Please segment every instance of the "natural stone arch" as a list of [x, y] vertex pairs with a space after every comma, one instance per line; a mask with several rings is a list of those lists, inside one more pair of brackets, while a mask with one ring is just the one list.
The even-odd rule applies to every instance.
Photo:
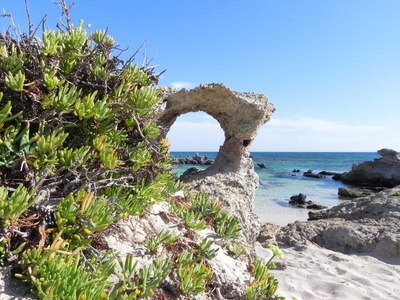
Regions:
[[165, 137], [178, 116], [190, 112], [202, 111], [210, 115], [219, 122], [225, 136], [225, 140], [223, 144], [220, 148], [214, 164], [207, 171], [207, 175], [224, 172], [237, 172], [247, 165], [250, 151], [250, 146], [257, 134], [260, 127], [264, 124], [269, 121], [270, 117], [275, 110], [274, 106], [268, 102], [267, 98], [263, 94], [247, 93], [241, 93], [232, 91], [223, 84], [205, 84], [188, 91], [184, 89], [179, 91], [167, 90], [163, 95], [163, 101], [159, 108], [159, 115], [158, 120], [163, 129], [163, 136]]
[[223, 84], [205, 84], [188, 91], [184, 89], [177, 91], [170, 89], [166, 89], [162, 96], [162, 100], [156, 109], [156, 115], [159, 123], [163, 129], [162, 136], [165, 137], [179, 115], [191, 112], [204, 111], [216, 119], [224, 131], [225, 139], [212, 166], [205, 170], [197, 173], [185, 176], [180, 178], [195, 189], [206, 193], [211, 197], [224, 203], [228, 212], [240, 219], [243, 228], [241, 238], [248, 242], [253, 242], [260, 232], [260, 220], [253, 212], [255, 195], [259, 182], [258, 176], [254, 170], [254, 166], [250, 154], [250, 147], [261, 126], [270, 120], [270, 116], [276, 110], [264, 95], [252, 93], [241, 93], [232, 91]]

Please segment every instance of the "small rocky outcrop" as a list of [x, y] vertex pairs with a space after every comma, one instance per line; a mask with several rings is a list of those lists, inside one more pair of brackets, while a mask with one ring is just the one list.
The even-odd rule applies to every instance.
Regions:
[[326, 176], [319, 174], [313, 173], [313, 171], [312, 170], [308, 170], [308, 171], [303, 173], [303, 176], [313, 178], [323, 178]]
[[171, 157], [171, 163], [174, 164], [183, 164], [206, 165], [210, 165], [214, 163], [214, 160], [207, 157], [198, 153], [197, 152], [194, 156], [184, 157], [186, 158], [176, 157]]
[[369, 161], [353, 165], [351, 171], [342, 174], [341, 179], [343, 182], [355, 184], [363, 186], [381, 186], [390, 188], [400, 184], [400, 158], [397, 156], [397, 152], [393, 150], [384, 148], [376, 152], [383, 157], [373, 161]]
[[307, 196], [301, 193], [298, 195], [294, 195], [290, 197], [290, 199], [289, 204], [301, 208], [312, 209], [317, 210], [326, 208], [328, 207], [324, 206], [311, 202], [313, 201], [307, 200], [309, 201], [306, 200]]
[[191, 112], [203, 111], [215, 118], [219, 123], [224, 132], [225, 139], [213, 164], [204, 171], [192, 172], [181, 177], [181, 180], [198, 190], [206, 193], [211, 197], [224, 203], [231, 214], [240, 218], [243, 226], [244, 240], [253, 241], [258, 234], [260, 223], [259, 219], [253, 212], [256, 191], [258, 187], [259, 178], [254, 169], [253, 161], [250, 157], [250, 146], [257, 134], [260, 127], [270, 120], [271, 115], [276, 110], [263, 94], [234, 92], [223, 84], [205, 84], [188, 91], [184, 89], [178, 91], [167, 88], [162, 96], [163, 98], [156, 110], [158, 122], [164, 130], [162, 134], [165, 137], [179, 115]]
[[330, 209], [314, 212], [309, 212], [309, 221], [303, 222], [296, 222], [276, 230], [276, 240], [279, 244], [291, 246], [307, 245], [309, 243], [315, 243], [321, 246], [329, 249], [346, 253], [352, 253], [356, 252], [365, 253], [373, 253], [385, 257], [391, 257], [400, 258], [400, 186], [390, 189], [388, 189], [370, 196], [359, 198], [357, 200], [347, 201]]
[[338, 189], [338, 195], [342, 197], [349, 198], [356, 198], [369, 196], [385, 189], [386, 188], [382, 188], [376, 187], [377, 188], [370, 187], [372, 188], [358, 187], [342, 187]]
[[[313, 170], [309, 170], [305, 172], [304, 171], [303, 176], [313, 178], [317, 178], [317, 179], [321, 178], [325, 178], [338, 175], [338, 173], [334, 172], [326, 171], [322, 171], [318, 173], [314, 173]], [[300, 170], [294, 170], [291, 172], [300, 172]]]

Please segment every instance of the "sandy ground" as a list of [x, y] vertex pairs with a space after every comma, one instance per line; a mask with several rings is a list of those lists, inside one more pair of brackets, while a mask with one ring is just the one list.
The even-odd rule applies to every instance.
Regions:
[[285, 297], [289, 300], [294, 297], [298, 300], [310, 300], [315, 299], [322, 300], [339, 299], [364, 300], [368, 299], [379, 300], [396, 300], [400, 299], [400, 259], [388, 259], [380, 258], [364, 255], [348, 255], [328, 250], [317, 246], [312, 245], [302, 249], [288, 248], [282, 248], [285, 254], [285, 258], [283, 264], [287, 267], [283, 270], [276, 270], [270, 271], [279, 279], [279, 285], [278, 294]]

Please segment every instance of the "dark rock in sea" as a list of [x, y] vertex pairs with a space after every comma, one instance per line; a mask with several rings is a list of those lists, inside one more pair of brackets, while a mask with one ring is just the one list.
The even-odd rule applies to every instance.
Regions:
[[261, 168], [266, 168], [265, 164], [261, 163], [257, 163], [257, 165]]
[[317, 210], [327, 208], [327, 207], [317, 204], [316, 204], [311, 201], [306, 201], [307, 196], [301, 193], [298, 195], [294, 195], [290, 197], [289, 205], [290, 204], [294, 206], [302, 208], [311, 209]]
[[174, 164], [184, 164], [203, 165], [211, 165], [215, 162], [214, 161], [213, 159], [209, 159], [205, 156], [199, 155], [197, 152], [193, 157], [191, 156], [185, 158], [181, 158], [171, 157], [171, 163]]
[[301, 171], [298, 169], [293, 169], [292, 173], [293, 171], [293, 173], [297, 173]]
[[299, 204], [303, 205], [304, 203], [305, 205], [307, 196], [301, 193], [298, 195], [294, 195], [290, 197], [290, 199], [289, 203], [294, 205]]
[[341, 175], [341, 173], [332, 172], [328, 171], [322, 171], [318, 173], [318, 174], [326, 176], [332, 176]]
[[376, 152], [383, 157], [379, 160], [369, 161], [353, 165], [351, 171], [342, 174], [341, 179], [343, 182], [355, 184], [363, 186], [381, 186], [391, 188], [397, 185], [400, 185], [400, 159], [397, 155], [396, 151], [389, 149], [381, 149]]
[[303, 176], [313, 178], [325, 178], [325, 176], [320, 174], [316, 174], [312, 172], [314, 171], [310, 170], [307, 170], [309, 171], [303, 173]]

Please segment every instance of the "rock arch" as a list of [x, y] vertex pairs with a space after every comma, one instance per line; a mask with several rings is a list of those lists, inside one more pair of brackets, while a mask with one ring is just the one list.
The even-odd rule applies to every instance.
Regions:
[[163, 95], [163, 100], [159, 108], [159, 115], [158, 120], [163, 129], [163, 136], [165, 137], [178, 116], [190, 112], [202, 111], [210, 115], [218, 121], [224, 133], [225, 137], [224, 143], [220, 148], [213, 166], [207, 169], [207, 173], [211, 174], [227, 172], [237, 172], [247, 165], [250, 151], [250, 146], [257, 134], [260, 127], [264, 124], [269, 121], [270, 117], [275, 110], [274, 106], [270, 103], [264, 95], [252, 93], [242, 93], [231, 91], [228, 87], [223, 84], [205, 84], [188, 91], [184, 89], [179, 91], [167, 90]]
[[234, 92], [223, 84], [205, 84], [188, 91], [184, 89], [178, 91], [167, 88], [162, 95], [162, 100], [156, 108], [156, 114], [158, 122], [163, 129], [162, 136], [165, 137], [176, 120], [182, 114], [200, 111], [207, 113], [217, 120], [224, 132], [225, 138], [224, 143], [220, 147], [218, 154], [213, 165], [203, 171], [189, 175], [181, 179], [195, 188], [224, 203], [230, 213], [240, 218], [243, 229], [242, 238], [247, 241], [254, 241], [259, 232], [260, 224], [259, 218], [253, 213], [255, 194], [258, 187], [259, 176], [255, 173], [253, 163], [250, 157], [250, 147], [261, 126], [270, 120], [271, 115], [276, 110], [263, 94]]

